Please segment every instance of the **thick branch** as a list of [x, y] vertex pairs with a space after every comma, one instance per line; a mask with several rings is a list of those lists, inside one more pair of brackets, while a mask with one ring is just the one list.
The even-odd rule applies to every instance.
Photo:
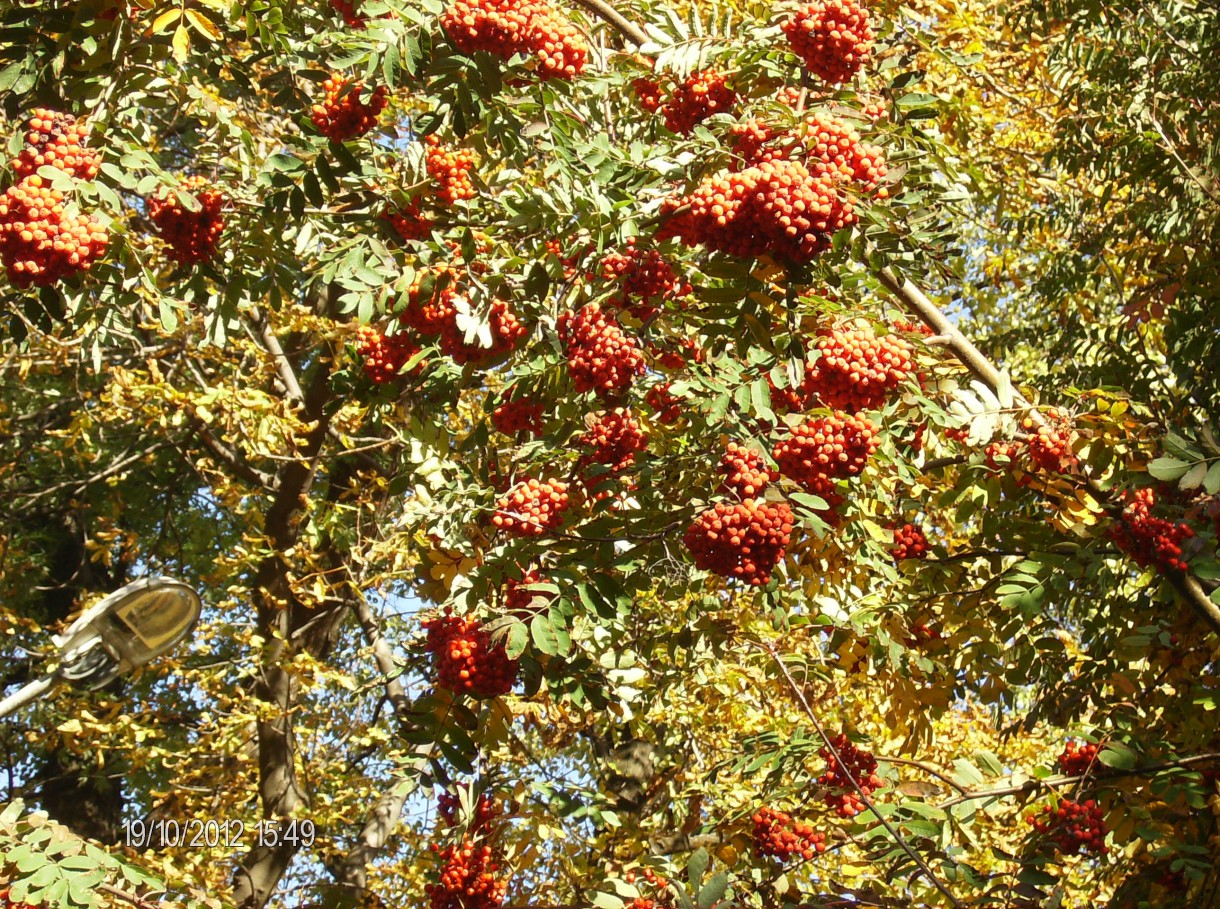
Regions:
[[197, 421], [194, 428], [196, 434], [202, 443], [215, 458], [230, 469], [234, 475], [252, 485], [264, 489], [273, 490], [275, 486], [274, 479], [271, 475], [256, 469], [246, 461], [233, 449], [214, 437], [204, 426], [201, 421]]
[[644, 30], [634, 23], [627, 19], [604, 0], [574, 0], [575, 3], [612, 26], [621, 34], [637, 45], [641, 46], [650, 42], [650, 38]]

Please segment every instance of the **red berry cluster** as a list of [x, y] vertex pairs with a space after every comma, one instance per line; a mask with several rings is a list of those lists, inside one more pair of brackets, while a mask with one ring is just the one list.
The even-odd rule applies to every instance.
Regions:
[[489, 634], [474, 620], [453, 615], [451, 607], [447, 607], [441, 616], [424, 622], [423, 626], [427, 632], [426, 650], [433, 654], [438, 686], [459, 693], [467, 694], [475, 698], [494, 698], [510, 692], [516, 680], [518, 668], [517, 661], [507, 659], [503, 645], [493, 645]]
[[1057, 808], [1049, 805], [1043, 807], [1043, 817], [1028, 815], [1026, 820], [1040, 833], [1049, 833], [1051, 840], [1061, 854], [1071, 855], [1087, 853], [1106, 854], [1108, 849], [1104, 842], [1108, 830], [1104, 821], [1103, 812], [1093, 799], [1078, 803], [1069, 799], [1063, 799]]
[[654, 341], [648, 341], [648, 350], [656, 359], [656, 365], [660, 368], [668, 370], [682, 370], [690, 363], [702, 363], [706, 355], [696, 339], [687, 338], [679, 341], [676, 346], [671, 342], [658, 343]]
[[514, 349], [518, 341], [528, 334], [528, 328], [518, 319], [507, 301], [499, 299], [493, 301], [488, 317], [492, 344], [488, 347], [480, 346], [478, 338], [468, 343], [465, 339], [465, 333], [458, 325], [458, 315], [461, 310], [469, 317], [469, 305], [464, 298], [455, 296], [453, 300], [454, 310], [452, 317], [447, 320], [442, 329], [439, 345], [442, 352], [450, 356], [460, 365], [470, 363], [482, 365], [495, 360]]
[[730, 441], [726, 445], [724, 454], [717, 469], [724, 475], [723, 489], [744, 499], [752, 498], [762, 494], [765, 490], [779, 475], [778, 471], [768, 467], [762, 454], [734, 441]]
[[618, 282], [618, 292], [610, 301], [615, 307], [626, 310], [639, 320], [646, 321], [654, 315], [665, 301], [679, 299], [693, 292], [690, 283], [678, 277], [669, 262], [655, 249], [642, 250], [636, 247], [636, 239], [631, 238], [624, 252], [613, 251], [607, 254], [600, 262], [602, 279]]
[[20, 180], [35, 174], [41, 166], [50, 166], [63, 171], [80, 180], [92, 180], [97, 174], [100, 162], [100, 153], [85, 146], [89, 132], [87, 124], [78, 121], [73, 115], [41, 108], [34, 108], [28, 120], [24, 146], [12, 163], [14, 174]]
[[469, 175], [475, 164], [474, 153], [468, 149], [461, 149], [455, 152], [444, 147], [437, 135], [430, 135], [425, 138], [426, 149], [425, 160], [426, 172], [436, 185], [435, 193], [438, 199], [447, 206], [459, 201], [473, 198], [477, 194]]
[[760, 856], [773, 856], [784, 862], [795, 854], [807, 860], [826, 850], [826, 834], [815, 831], [810, 824], [794, 821], [789, 814], [763, 806], [753, 816], [753, 840], [756, 853]]
[[830, 490], [834, 479], [853, 477], [861, 473], [877, 447], [876, 427], [869, 420], [850, 414], [836, 413], [828, 416], [809, 419], [793, 428], [790, 435], [774, 448], [774, 457], [782, 474], [794, 480], [809, 491], [820, 495]]
[[603, 412], [592, 422], [580, 440], [580, 445], [590, 450], [581, 456], [580, 463], [582, 467], [595, 463], [607, 466], [611, 474], [618, 474], [633, 466], [637, 454], [647, 447], [647, 437], [636, 420], [626, 410], [616, 409]]
[[542, 403], [529, 398], [523, 398], [515, 400], [505, 400], [492, 411], [491, 422], [496, 431], [512, 437], [522, 432], [527, 432], [534, 436], [542, 435], [543, 427], [543, 415], [544, 407]]
[[[363, 361], [363, 368], [368, 378], [376, 384], [386, 384], [399, 378], [402, 369], [420, 349], [406, 334], [387, 335], [370, 326], [362, 326], [359, 331], [357, 347], [357, 353]], [[416, 374], [423, 370], [425, 364], [421, 360], [412, 372]]]
[[662, 102], [662, 92], [660, 82], [656, 79], [644, 76], [633, 79], [631, 84], [634, 92], [642, 108], [650, 113], [655, 113], [660, 109]]
[[562, 243], [556, 239], [547, 239], [545, 243], [545, 249], [561, 263], [565, 280], [571, 280], [576, 274], [576, 265], [582, 257], [578, 251], [565, 255]]
[[0, 257], [10, 281], [17, 287], [48, 286], [76, 272], [85, 271], [104, 253], [108, 243], [106, 232], [90, 215], [66, 213], [64, 192], [52, 188], [36, 171], [40, 166], [52, 166], [78, 179], [91, 179], [97, 172], [98, 155], [81, 146], [88, 130], [69, 115], [36, 107], [27, 126], [26, 144], [11, 165], [19, 180], [0, 196]]
[[696, 566], [724, 577], [741, 580], [753, 586], [766, 585], [770, 580], [772, 571], [784, 556], [794, 524], [793, 514], [786, 502], [773, 503], [749, 500], [736, 503], [720, 503], [700, 514], [685, 532], [684, 543], [693, 556]]
[[[749, 120], [733, 127], [734, 147], [746, 167], [769, 161], [799, 160], [812, 169], [824, 169], [842, 179], [856, 182], [864, 192], [874, 192], [888, 173], [883, 151], [877, 146], [862, 142], [858, 131], [848, 123], [820, 110], [814, 110], [804, 115], [802, 124], [792, 129], [777, 130], [756, 120]], [[876, 194], [884, 199], [889, 193], [883, 189]]]
[[726, 75], [713, 70], [705, 70], [693, 73], [674, 85], [668, 97], [658, 108], [664, 119], [666, 128], [675, 133], [685, 135], [692, 133], [696, 125], [716, 114], [730, 110], [737, 100], [737, 93], [726, 85]]
[[359, 0], [330, 0], [332, 8], [341, 15], [345, 23], [349, 28], [362, 29], [366, 28], [367, 17], [358, 12]]
[[913, 368], [910, 345], [896, 335], [876, 336], [870, 327], [820, 330], [816, 344], [820, 356], [806, 371], [805, 388], [813, 392], [825, 406], [853, 413], [880, 407], [886, 398], [909, 374]]
[[1057, 763], [1061, 773], [1070, 776], [1080, 776], [1090, 771], [1095, 763], [1100, 749], [1096, 743], [1080, 743], [1070, 739], [1065, 745], [1064, 750], [1057, 758]]
[[528, 619], [537, 611], [533, 606], [534, 600], [539, 597], [549, 598], [550, 594], [531, 589], [531, 585], [542, 583], [542, 578], [538, 570], [534, 569], [524, 573], [521, 580], [513, 579], [506, 580], [504, 594], [504, 605], [510, 613], [524, 619]]
[[567, 484], [557, 479], [544, 480], [531, 479], [519, 483], [498, 501], [492, 521], [496, 527], [516, 536], [539, 536], [559, 525], [570, 502]]
[[1143, 568], [1153, 564], [1161, 571], [1186, 570], [1186, 563], [1183, 559], [1181, 545], [1183, 541], [1194, 536], [1194, 532], [1188, 525], [1153, 516], [1152, 510], [1156, 503], [1155, 493], [1150, 486], [1136, 490], [1132, 496], [1123, 495], [1129, 502], [1119, 521], [1108, 533], [1120, 550], [1127, 554]]
[[537, 70], [543, 79], [571, 79], [583, 72], [588, 54], [588, 46], [580, 32], [573, 23], [543, 0], [454, 0], [441, 17], [442, 27], [460, 50], [467, 54], [483, 51], [508, 59], [519, 53], [537, 60]]
[[441, 866], [438, 883], [426, 884], [425, 890], [430, 900], [430, 909], [498, 909], [502, 904], [507, 891], [507, 881], [497, 875], [501, 868], [494, 848], [489, 844], [467, 836], [459, 842], [442, 847], [434, 843], [429, 848], [440, 856]]
[[829, 83], [836, 84], [849, 80], [869, 59], [874, 38], [867, 11], [854, 0], [814, 0], [791, 17], [782, 27], [792, 49], [804, 62], [810, 72]]
[[930, 549], [927, 539], [922, 530], [915, 525], [908, 523], [894, 529], [894, 543], [891, 549], [892, 554], [896, 560], [901, 561], [905, 559], [925, 559]]
[[830, 740], [840, 759], [836, 760], [829, 748], [822, 748], [819, 753], [828, 763], [828, 769], [817, 781], [822, 785], [838, 791], [826, 793], [824, 800], [841, 818], [853, 818], [867, 808], [852, 782], [853, 778], [863, 794], [870, 795], [884, 784], [876, 774], [877, 762], [872, 753], [859, 749], [847, 739], [844, 733]]
[[37, 909], [33, 905], [26, 903], [12, 901], [9, 897], [9, 889], [0, 890], [0, 905], [7, 909]]
[[1030, 433], [1027, 443], [1029, 456], [1035, 466], [1044, 471], [1056, 473], [1066, 473], [1072, 471], [1078, 465], [1078, 460], [1070, 446], [1076, 435], [1070, 419], [1055, 412], [1048, 414], [1049, 419], [1039, 425], [1027, 416], [1022, 422], [1022, 427]]
[[930, 337], [935, 334], [934, 330], [929, 326], [922, 322], [917, 322], [905, 320], [896, 320], [892, 323], [892, 327], [895, 332], [920, 335], [924, 337]]
[[[502, 816], [503, 808], [501, 802], [489, 793], [483, 792], [474, 807], [473, 817], [469, 819], [468, 831], [472, 834], [484, 834], [490, 832], [496, 821]], [[463, 819], [460, 815], [462, 800], [458, 794], [443, 792], [438, 795], [438, 813], [443, 822], [450, 828], [458, 826]]]
[[430, 235], [433, 225], [433, 220], [423, 214], [418, 200], [414, 200], [405, 207], [394, 210], [388, 209], [382, 213], [382, 217], [391, 227], [402, 242], [409, 242], [427, 239]]
[[577, 392], [593, 391], [605, 400], [615, 397], [632, 385], [635, 376], [644, 372], [643, 356], [637, 343], [610, 320], [597, 304], [588, 304], [576, 313], [566, 312], [559, 317], [557, 328], [568, 362], [568, 371]]
[[911, 625], [911, 636], [906, 639], [905, 643], [907, 647], [913, 648], [931, 644], [943, 640], [943, 636], [939, 630], [933, 627], [923, 623]]
[[858, 221], [852, 200], [839, 191], [839, 175], [819, 163], [811, 170], [799, 161], [765, 161], [737, 172], [721, 172], [708, 177], [688, 196], [667, 199], [662, 210], [668, 217], [657, 238], [675, 236], [688, 246], [701, 245], [732, 256], [747, 257], [769, 254], [805, 263], [829, 247], [831, 234]]
[[658, 382], [651, 386], [645, 396], [646, 403], [656, 412], [655, 420], [664, 425], [670, 425], [675, 423], [681, 418], [681, 402], [670, 390], [672, 382]]
[[220, 190], [208, 188], [207, 180], [199, 175], [185, 180], [182, 189], [193, 195], [199, 204], [199, 210], [191, 211], [182, 205], [176, 193], [166, 192], [147, 201], [149, 216], [167, 245], [169, 257], [178, 264], [187, 265], [208, 260], [213, 256], [225, 225], [223, 211], [228, 201]]
[[365, 135], [377, 125], [378, 118], [388, 103], [388, 92], [384, 86], [377, 86], [367, 102], [360, 100], [364, 83], [351, 81], [340, 75], [334, 74], [322, 83], [325, 94], [324, 100], [312, 108], [311, 119], [316, 129], [323, 135], [335, 142], [342, 142]]

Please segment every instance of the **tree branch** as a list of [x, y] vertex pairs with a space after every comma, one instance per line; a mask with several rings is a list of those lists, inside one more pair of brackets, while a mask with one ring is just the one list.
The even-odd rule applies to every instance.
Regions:
[[575, 3], [612, 26], [621, 34], [638, 46], [649, 43], [651, 39], [643, 29], [626, 18], [615, 9], [605, 0], [574, 0]]
[[1046, 789], [1054, 789], [1075, 785], [1087, 779], [1098, 781], [1136, 776], [1152, 775], [1163, 770], [1185, 767], [1198, 763], [1220, 762], [1220, 753], [1206, 753], [1176, 760], [1126, 770], [1108, 769], [1103, 773], [1094, 773], [1072, 776], [1051, 777], [1043, 780], [1030, 779], [1018, 785], [986, 790], [968, 792], [940, 803], [939, 808], [946, 809], [969, 801], [992, 798], [998, 798]]
[[[881, 283], [897, 297], [923, 322], [947, 340], [945, 345], [972, 374], [994, 392], [998, 390], [1002, 375], [992, 362], [959, 330], [923, 292], [909, 280], [900, 280], [890, 268], [884, 268], [875, 272]], [[1211, 629], [1214, 634], [1220, 634], [1220, 606], [1212, 602], [1195, 577], [1181, 571], [1163, 571], [1162, 575], [1176, 592]], [[1104, 489], [1090, 476], [1084, 474], [1083, 479], [1090, 492], [1114, 519], [1120, 517], [1125, 507], [1113, 489]], [[1045, 422], [1041, 414], [1014, 388], [1013, 400], [1037, 425]]]

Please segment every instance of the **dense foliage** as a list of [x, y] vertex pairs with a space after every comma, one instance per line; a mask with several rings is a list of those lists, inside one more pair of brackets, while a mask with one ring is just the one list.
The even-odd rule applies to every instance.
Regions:
[[1220, 887], [1220, 749], [1215, 672], [1220, 654], [1220, 445], [1213, 434], [1217, 321], [1216, 10], [1165, 3], [1007, 7], [942, 2], [866, 7], [850, 0], [723, 6], [521, 0], [186, 0], [54, 0], [0, 8], [0, 256], [5, 328], [0, 354], [0, 596], [6, 694], [45, 671], [50, 637], [85, 605], [137, 576], [168, 573], [198, 587], [207, 606], [189, 646], [96, 692], [62, 689], [1, 725], [7, 807], [0, 819], [0, 900], [16, 905], [192, 905], [564, 907], [1215, 905]]

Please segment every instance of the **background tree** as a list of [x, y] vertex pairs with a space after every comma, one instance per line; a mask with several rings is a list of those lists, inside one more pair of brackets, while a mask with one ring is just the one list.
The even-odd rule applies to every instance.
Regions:
[[88, 600], [140, 574], [171, 573], [200, 587], [208, 607], [189, 649], [99, 693], [64, 692], [4, 729], [8, 795], [37, 803], [99, 850], [13, 806], [0, 823], [11, 901], [150, 905], [158, 893], [240, 905], [358, 905], [428, 900], [434, 909], [512, 906], [906, 905], [1215, 903], [1217, 517], [1220, 453], [1205, 425], [1214, 396], [1194, 357], [1214, 341], [1215, 104], [1197, 84], [1214, 58], [1215, 12], [1199, 7], [1016, 8], [998, 38], [990, 6], [861, 9], [849, 0], [795, 6], [560, 8], [535, 0], [305, 4], [141, 1], [15, 4], [3, 13], [0, 89], [10, 139], [0, 207], [0, 259], [8, 282], [0, 425], [0, 575], [9, 685], [36, 674], [50, 633]]

